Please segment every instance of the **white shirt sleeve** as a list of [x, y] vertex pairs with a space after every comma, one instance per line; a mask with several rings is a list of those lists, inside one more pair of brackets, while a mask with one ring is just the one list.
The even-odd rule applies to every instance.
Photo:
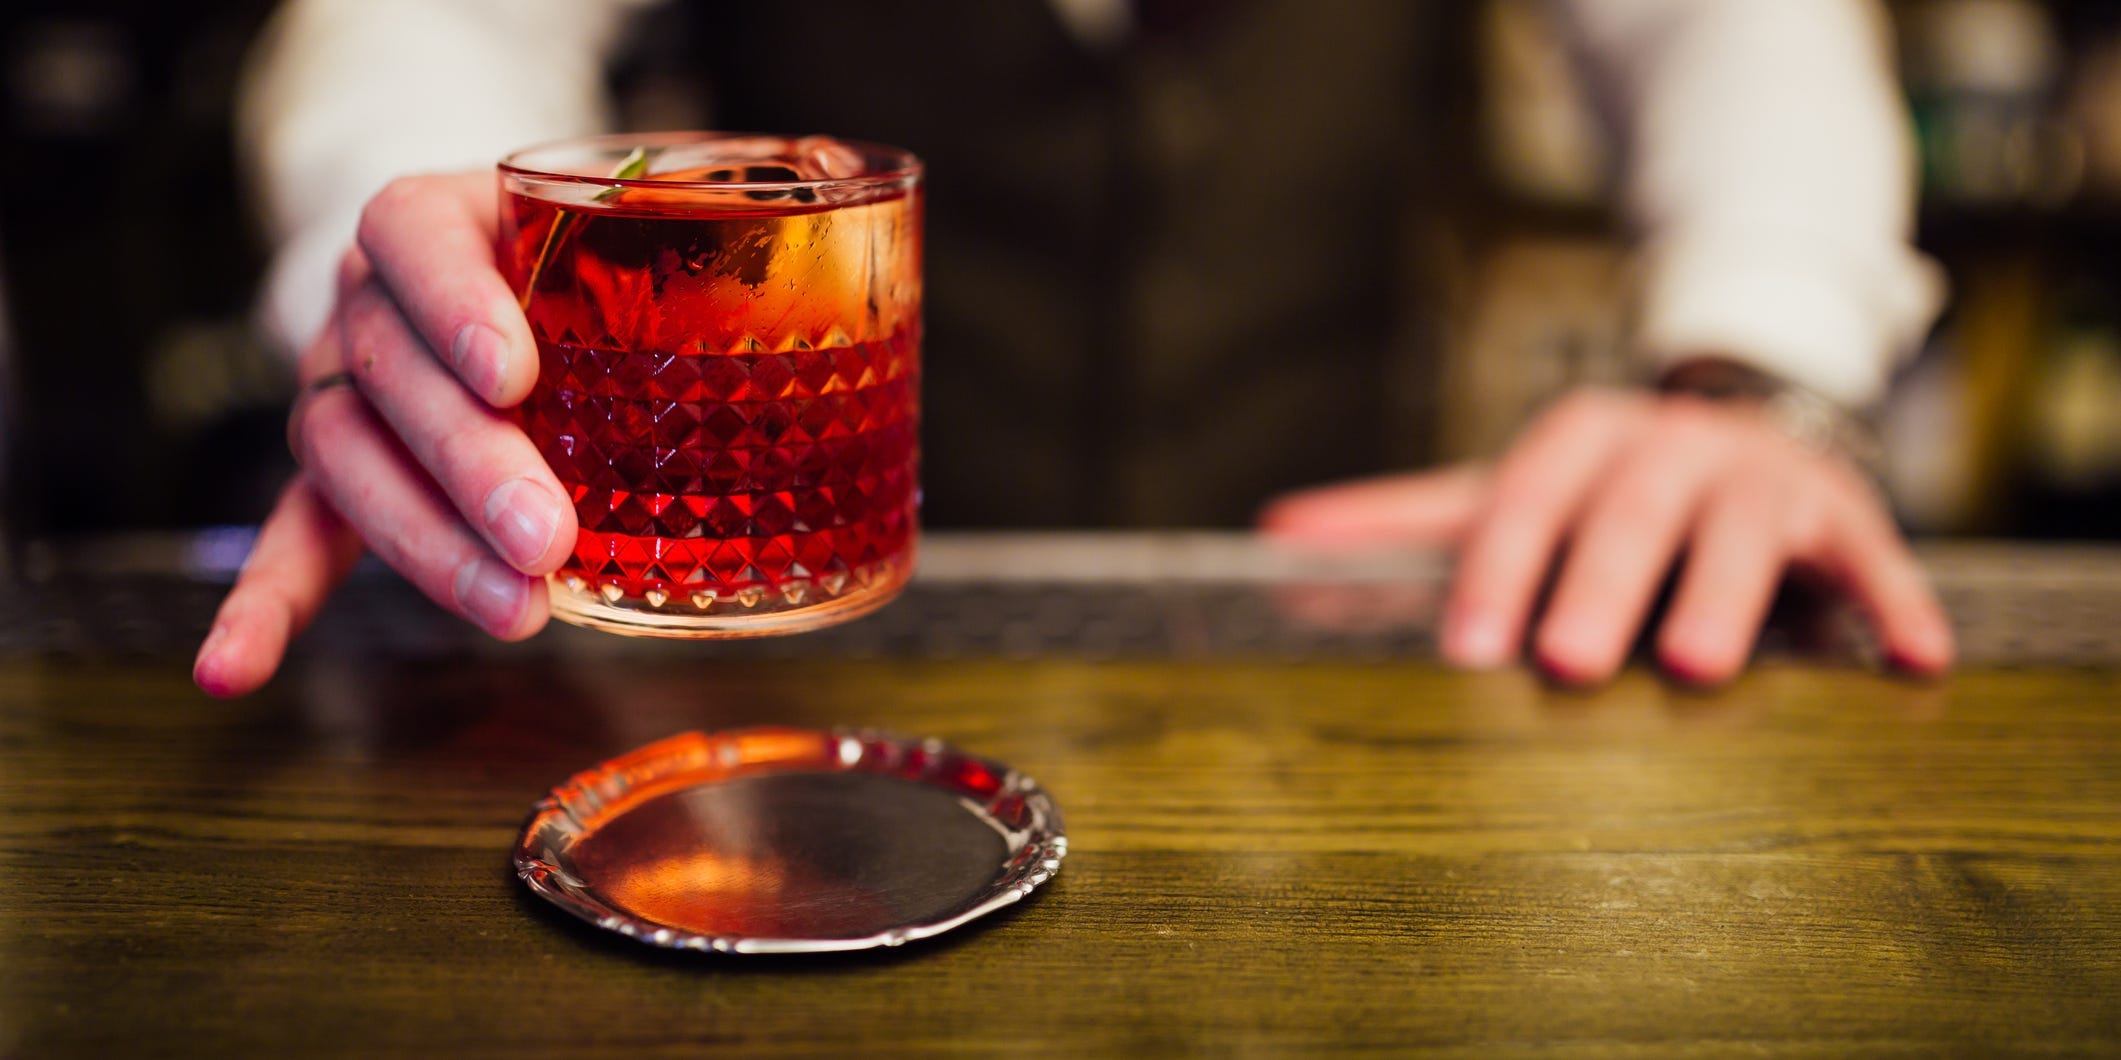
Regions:
[[[1938, 272], [1907, 245], [1914, 192], [1907, 138], [1873, 0], [1551, 0], [1572, 29], [1629, 145], [1628, 206], [1645, 237], [1639, 341], [1656, 364], [1703, 353], [1738, 357], [1853, 405], [1877, 398], [1896, 356], [1921, 338], [1942, 299]], [[260, 313], [269, 333], [292, 349], [314, 336], [328, 312], [337, 257], [350, 242], [361, 205], [389, 179], [406, 173], [488, 165], [507, 149], [606, 126], [600, 64], [625, 16], [655, 0], [290, 0], [262, 41], [243, 93], [238, 135], [278, 247]]]
[[276, 247], [259, 309], [267, 335], [290, 350], [300, 349], [321, 328], [331, 305], [338, 258], [351, 243], [360, 209], [387, 181], [404, 174], [491, 166], [504, 152], [536, 142], [601, 130], [608, 122], [601, 63], [628, 14], [652, 0], [292, 0], [279, 11], [253, 54], [238, 108], [238, 138], [251, 184], [262, 194], [265, 218]]
[[1794, 380], [1849, 406], [1878, 399], [1897, 359], [1920, 341], [1942, 303], [1942, 273], [1909, 246], [1915, 190], [1909, 133], [1886, 48], [1884, 13], [1873, 0], [1551, 0], [1579, 43], [1601, 97], [1617, 120], [1626, 150], [1625, 192], [1629, 213], [1641, 230], [1644, 251], [1638, 341], [1655, 367], [1696, 355], [1728, 356]]

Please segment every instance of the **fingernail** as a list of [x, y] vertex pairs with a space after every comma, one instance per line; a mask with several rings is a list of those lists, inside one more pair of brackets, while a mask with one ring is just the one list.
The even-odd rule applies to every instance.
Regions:
[[1940, 619], [1936, 624], [1920, 628], [1910, 637], [1908, 642], [1889, 652], [1890, 662], [1897, 669], [1920, 673], [1934, 672], [1950, 667], [1954, 651], [1953, 635], [1949, 625]]
[[203, 641], [195, 657], [193, 673], [194, 681], [204, 688], [211, 682], [217, 686], [206, 690], [218, 694], [218, 683], [213, 680], [216, 675], [212, 665], [213, 656], [226, 637], [228, 626], [224, 623], [216, 623]]
[[457, 374], [474, 392], [491, 401], [498, 394], [504, 378], [508, 352], [506, 343], [496, 331], [482, 324], [472, 323], [463, 326], [454, 337], [450, 353], [452, 365]]
[[483, 506], [483, 515], [489, 537], [507, 560], [519, 568], [526, 568], [544, 555], [551, 544], [559, 523], [556, 499], [534, 482], [524, 477], [502, 483], [491, 491]]
[[1729, 679], [1743, 664], [1750, 642], [1745, 635], [1712, 620], [1696, 619], [1684, 625], [1668, 624], [1659, 637], [1656, 651], [1659, 664], [1685, 683], [1701, 685], [1717, 684]]
[[1445, 637], [1444, 652], [1447, 658], [1458, 665], [1470, 667], [1496, 667], [1508, 662], [1511, 650], [1500, 622], [1488, 614], [1471, 614], [1449, 624]]
[[501, 635], [514, 628], [527, 598], [527, 582], [523, 576], [491, 560], [482, 557], [465, 563], [460, 569], [455, 580], [454, 592], [459, 605], [470, 618], [490, 633]]

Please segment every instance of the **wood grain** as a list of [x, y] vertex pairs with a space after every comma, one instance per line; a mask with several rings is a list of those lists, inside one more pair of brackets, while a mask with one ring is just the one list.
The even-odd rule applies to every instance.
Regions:
[[[834, 1052], [1136, 1054], [1432, 1049], [1448, 1055], [1630, 1055], [1686, 1049], [1883, 1054], [2121, 1050], [2121, 678], [2108, 670], [1974, 671], [1932, 686], [1845, 670], [1773, 665], [1712, 696], [1680, 693], [1638, 673], [1595, 695], [1554, 692], [1522, 673], [1452, 674], [1419, 662], [1296, 664], [1017, 662], [477, 661], [383, 664], [321, 655], [248, 702], [207, 701], [174, 663], [7, 661], [0, 678], [0, 1055], [136, 1053], [540, 1055]], [[1025, 905], [945, 939], [882, 954], [826, 959], [735, 959], [655, 952], [568, 921], [528, 896], [510, 874], [506, 853], [528, 805], [549, 785], [597, 759], [674, 731], [763, 722], [872, 725], [943, 738], [1030, 771], [1058, 796], [1073, 846], [1061, 877]]]

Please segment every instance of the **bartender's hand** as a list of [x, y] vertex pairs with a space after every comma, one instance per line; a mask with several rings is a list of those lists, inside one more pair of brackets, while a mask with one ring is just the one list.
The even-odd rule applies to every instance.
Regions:
[[[1440, 630], [1443, 656], [1457, 666], [1496, 667], [1527, 649], [1542, 668], [1566, 683], [1606, 681], [1621, 667], [1668, 572], [1680, 566], [1676, 591], [1656, 637], [1657, 658], [1678, 679], [1704, 684], [1722, 683], [1744, 667], [1786, 570], [1820, 576], [1862, 606], [1894, 665], [1921, 675], [1948, 670], [1955, 650], [1948, 619], [1870, 482], [1849, 462], [1807, 448], [1776, 429], [1752, 409], [1685, 396], [1589, 389], [1570, 396], [1543, 415], [1493, 467], [1465, 467], [1331, 486], [1282, 497], [1261, 514], [1262, 531], [1284, 540], [1320, 546], [1428, 545], [1456, 547], [1459, 562]], [[1533, 604], [1553, 572], [1552, 593], [1534, 628]]]
[[548, 619], [544, 574], [558, 568], [576, 539], [576, 518], [564, 491], [529, 439], [502, 411], [527, 397], [538, 371], [535, 347], [524, 317], [495, 264], [496, 189], [491, 171], [395, 181], [367, 205], [355, 247], [343, 262], [332, 319], [299, 360], [300, 392], [290, 417], [289, 440], [302, 469], [265, 523], [251, 557], [222, 606], [195, 662], [195, 682], [215, 696], [241, 695], [261, 686], [276, 669], [290, 638], [306, 624], [366, 547], [440, 604], [497, 637], [514, 640], [534, 634]]

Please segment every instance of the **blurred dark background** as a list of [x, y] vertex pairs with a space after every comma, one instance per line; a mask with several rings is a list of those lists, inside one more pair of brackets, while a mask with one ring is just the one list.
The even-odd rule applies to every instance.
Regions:
[[6, 526], [18, 538], [119, 528], [181, 527], [257, 519], [290, 464], [278, 435], [288, 373], [252, 336], [248, 311], [266, 251], [239, 189], [231, 140], [231, 103], [245, 50], [272, 7], [268, 0], [190, 4], [31, 2], [0, 15], [0, 56], [6, 76], [0, 114], [0, 264], [7, 313], [5, 409]]
[[[229, 117], [244, 52], [273, 5], [263, 0], [171, 4], [16, 1], [1, 18], [0, 319], [0, 457], [5, 463], [5, 531], [11, 539], [254, 522], [290, 468], [280, 430], [289, 372], [253, 335], [248, 317], [265, 248], [234, 166]], [[2121, 539], [2121, 172], [2121, 3], [2054, 0], [1905, 0], [1891, 4], [1923, 160], [1922, 243], [1952, 274], [1953, 306], [1881, 415], [1891, 453], [1886, 482], [1904, 519], [1916, 532]], [[1608, 146], [1533, 0], [1481, 0], [1458, 25], [1463, 77], [1479, 106], [1448, 129], [1468, 160], [1457, 229], [1439, 234], [1431, 258], [1449, 307], [1416, 378], [1433, 391], [1413, 401], [1436, 415], [1420, 450], [1437, 458], [1488, 453], [1539, 404], [1575, 382], [1623, 378], [1624, 251], [1609, 205]]]

